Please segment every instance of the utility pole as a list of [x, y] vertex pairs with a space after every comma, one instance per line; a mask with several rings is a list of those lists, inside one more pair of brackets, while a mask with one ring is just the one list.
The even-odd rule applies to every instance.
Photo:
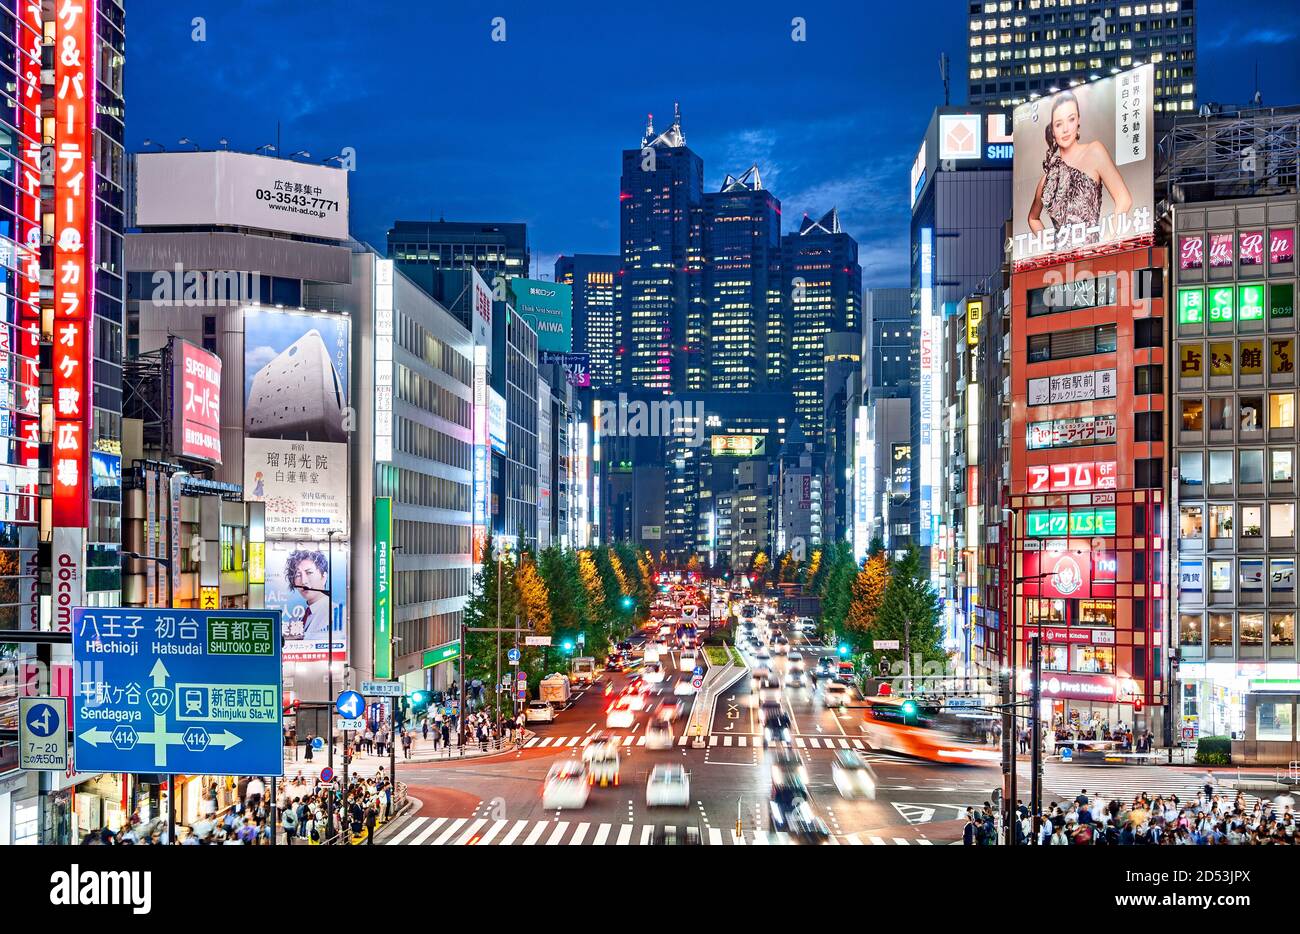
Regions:
[[1034, 838], [1031, 845], [1038, 845], [1041, 819], [1041, 728], [1040, 724], [1041, 690], [1041, 666], [1040, 635], [1035, 635], [1031, 640], [1032, 663], [1031, 718], [1032, 735], [1031, 740], [1031, 803], [1032, 825]]
[[1009, 846], [1017, 845], [1013, 823], [1015, 819], [1015, 792], [1014, 783], [1016, 739], [1014, 698], [1011, 693], [1010, 676], [1010, 668], [1004, 668], [999, 675], [1002, 727], [1002, 788], [1005, 844]]

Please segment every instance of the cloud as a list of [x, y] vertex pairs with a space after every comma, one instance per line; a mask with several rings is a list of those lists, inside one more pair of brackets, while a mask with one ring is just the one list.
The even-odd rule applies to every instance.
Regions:
[[1294, 42], [1297, 37], [1296, 32], [1269, 27], [1253, 27], [1240, 34], [1230, 28], [1221, 29], [1214, 37], [1201, 43], [1202, 49], [1214, 49], [1226, 47], [1239, 48], [1246, 45], [1280, 45]]

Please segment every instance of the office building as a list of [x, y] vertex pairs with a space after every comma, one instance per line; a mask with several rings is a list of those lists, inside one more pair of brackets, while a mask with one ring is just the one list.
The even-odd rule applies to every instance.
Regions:
[[819, 445], [825, 440], [824, 388], [829, 356], [827, 342], [833, 332], [860, 334], [863, 326], [861, 269], [856, 241], [841, 228], [837, 209], [833, 208], [817, 220], [805, 215], [797, 232], [786, 233], [781, 242], [781, 326], [772, 329], [773, 338], [769, 343], [769, 354], [781, 360], [782, 369], [769, 368], [769, 382], [774, 388], [789, 385], [795, 396], [796, 415], [807, 440]]
[[387, 253], [407, 274], [420, 281], [407, 267], [415, 265], [425, 265], [442, 269], [456, 269], [475, 268], [490, 284], [499, 275], [507, 279], [528, 276], [531, 258], [528, 244], [526, 223], [431, 221], [398, 221], [389, 229], [387, 237]]
[[1141, 64], [1152, 63], [1155, 67], [1155, 113], [1189, 113], [1196, 108], [1196, 0], [1136, 2], [1129, 0], [970, 0], [969, 5], [969, 103], [1015, 105]]
[[866, 356], [867, 386], [871, 398], [908, 396], [912, 388], [912, 379], [915, 353], [916, 320], [909, 288], [874, 288], [866, 291], [864, 298], [864, 320], [866, 324], [867, 350]]
[[575, 254], [557, 257], [553, 281], [573, 286], [572, 348], [574, 352], [588, 354], [591, 386], [600, 390], [623, 384], [624, 338], [622, 330], [621, 304], [622, 294], [621, 257], [614, 255]]

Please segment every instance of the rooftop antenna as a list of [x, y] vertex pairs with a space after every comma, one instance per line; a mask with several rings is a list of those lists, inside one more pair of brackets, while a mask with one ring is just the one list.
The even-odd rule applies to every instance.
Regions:
[[940, 73], [944, 89], [944, 106], [948, 106], [950, 102], [949, 60], [946, 52], [941, 52], [939, 62]]
[[1252, 100], [1254, 107], [1262, 107], [1262, 92], [1259, 85], [1259, 72], [1258, 61], [1255, 62], [1254, 69], [1254, 79], [1255, 91]]

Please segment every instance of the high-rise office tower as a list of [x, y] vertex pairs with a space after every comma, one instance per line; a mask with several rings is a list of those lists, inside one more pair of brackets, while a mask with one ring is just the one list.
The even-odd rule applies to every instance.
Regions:
[[443, 269], [475, 268], [490, 284], [498, 273], [506, 278], [528, 277], [530, 260], [526, 223], [422, 221], [399, 221], [388, 230], [388, 256], [396, 261], [403, 271], [418, 278], [418, 267], [422, 265]]
[[787, 339], [780, 303], [780, 203], [763, 185], [756, 164], [738, 177], [727, 175], [720, 191], [703, 194], [701, 217], [702, 296], [706, 323], [703, 329], [707, 337], [703, 367], [706, 387], [714, 391], [746, 392], [784, 384], [788, 378]]
[[798, 231], [784, 235], [781, 246], [781, 292], [784, 324], [782, 350], [769, 352], [788, 356], [790, 380], [795, 397], [796, 413], [806, 438], [815, 444], [824, 438], [824, 396], [828, 335], [835, 332], [861, 333], [862, 323], [861, 307], [862, 299], [861, 270], [858, 261], [858, 243], [841, 228], [837, 210], [833, 208], [818, 220], [805, 216]]
[[623, 150], [620, 186], [620, 244], [623, 273], [623, 332], [624, 380], [632, 386], [667, 391], [685, 388], [688, 354], [685, 345], [691, 285], [687, 270], [694, 214], [702, 202], [702, 159], [686, 146], [679, 113], [676, 109], [671, 128], [657, 135], [649, 118], [640, 148]]
[[910, 395], [912, 358], [914, 354], [915, 327], [910, 288], [871, 288], [865, 295], [865, 318], [867, 330], [867, 368], [869, 372], [869, 393], [871, 398], [905, 398]]
[[572, 348], [576, 352], [589, 354], [591, 383], [594, 388], [605, 388], [622, 383], [621, 358], [618, 350], [622, 342], [621, 318], [619, 313], [621, 290], [621, 258], [616, 255], [577, 254], [557, 257], [554, 272], [554, 281], [573, 286]]
[[1001, 0], [988, 2], [969, 2], [969, 103], [1014, 105], [1150, 61], [1155, 67], [1155, 113], [1193, 112], [1196, 96], [1196, 33], [1194, 0], [1143, 3], [1120, 0]]

